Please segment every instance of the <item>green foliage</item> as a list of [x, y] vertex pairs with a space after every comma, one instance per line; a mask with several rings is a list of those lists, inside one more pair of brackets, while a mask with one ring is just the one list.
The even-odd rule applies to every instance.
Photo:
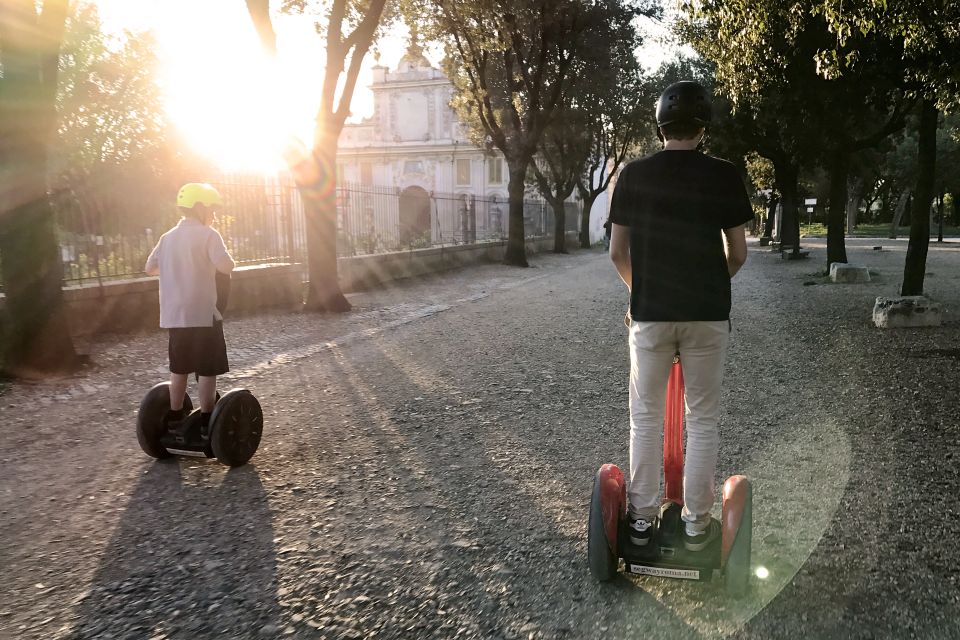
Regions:
[[156, 81], [157, 65], [154, 41], [149, 34], [128, 32], [119, 37], [111, 37], [103, 33], [95, 4], [82, 2], [73, 5], [68, 18], [59, 63], [60, 69], [57, 96], [57, 137], [50, 160], [50, 182], [55, 195], [54, 202], [61, 224], [69, 229], [101, 235], [121, 231], [141, 231], [167, 217], [178, 177], [170, 126], [165, 117], [161, 88]]
[[[881, 223], [877, 224], [858, 224], [850, 235], [853, 237], [876, 238], [887, 238], [890, 234], [890, 223]], [[827, 236], [827, 229], [825, 225], [821, 223], [816, 223], [812, 224], [801, 224], [801, 235], [805, 237], [818, 238], [822, 238]], [[960, 235], [960, 227], [948, 225], [944, 227], [944, 235], [956, 237]], [[896, 232], [899, 237], [908, 236], [910, 231], [909, 226], [898, 226]], [[935, 237], [935, 233], [931, 235]]]
[[[608, 32], [597, 34], [598, 43], [590, 48], [590, 56], [584, 70], [577, 74], [577, 82], [574, 87], [574, 100], [582, 106], [586, 132], [589, 136], [588, 159], [578, 180], [577, 187], [587, 216], [596, 197], [607, 189], [618, 168], [629, 157], [643, 155], [649, 150], [650, 133], [654, 130], [654, 105], [658, 88], [653, 80], [643, 75], [634, 53], [642, 42], [631, 18], [638, 12], [654, 17], [658, 15], [653, 7], [632, 7], [625, 5], [611, 15], [606, 28]], [[580, 244], [586, 244], [587, 238], [583, 237]]]
[[611, 16], [623, 9], [616, 0], [594, 0], [590, 2], [567, 0], [546, 4], [539, 0], [409, 0], [405, 11], [407, 20], [418, 25], [427, 37], [442, 44], [445, 52], [443, 68], [454, 87], [453, 105], [474, 142], [496, 146], [511, 161], [530, 158], [536, 151], [540, 138], [569, 90], [572, 74], [587, 57], [587, 45], [597, 43], [597, 33], [604, 31]]
[[[826, 72], [836, 76], [857, 67], [864, 44], [877, 39], [896, 40], [899, 44], [899, 60], [902, 64], [904, 76], [914, 94], [936, 99], [939, 110], [951, 110], [960, 105], [960, 76], [955, 72], [960, 60], [960, 3], [951, 0], [818, 0], [814, 9], [825, 18], [836, 37], [835, 44], [821, 52]], [[839, 55], [840, 49], [848, 49], [848, 56]]]
[[755, 189], [760, 190], [772, 190], [776, 187], [775, 183], [774, 170], [773, 164], [768, 159], [761, 156], [755, 152], [749, 152], [745, 158], [745, 162], [748, 176]]

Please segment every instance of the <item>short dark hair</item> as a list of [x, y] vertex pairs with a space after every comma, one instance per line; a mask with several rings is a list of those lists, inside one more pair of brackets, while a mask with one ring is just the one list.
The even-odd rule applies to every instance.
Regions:
[[694, 139], [704, 126], [694, 121], [685, 121], [683, 122], [676, 122], [664, 124], [660, 128], [662, 134], [665, 140], [687, 140]]

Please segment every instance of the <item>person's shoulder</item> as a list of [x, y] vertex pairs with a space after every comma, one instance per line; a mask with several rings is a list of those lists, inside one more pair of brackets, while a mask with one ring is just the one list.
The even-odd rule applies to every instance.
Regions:
[[657, 151], [635, 159], [627, 163], [626, 167], [632, 166], [636, 168], [642, 168], [655, 163], [662, 157], [661, 153]]
[[642, 157], [634, 159], [626, 163], [623, 167], [620, 174], [621, 178], [628, 175], [641, 175], [651, 166], [656, 163], [657, 153], [653, 153]]
[[732, 173], [739, 173], [737, 167], [731, 162], [725, 159], [705, 154], [700, 154], [704, 162], [717, 170]]

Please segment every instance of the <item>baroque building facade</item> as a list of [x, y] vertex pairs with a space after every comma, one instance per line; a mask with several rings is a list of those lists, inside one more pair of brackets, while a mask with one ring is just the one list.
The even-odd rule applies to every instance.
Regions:
[[[446, 237], [476, 239], [503, 237], [506, 233], [508, 204], [507, 188], [508, 170], [500, 151], [482, 149], [470, 142], [450, 103], [454, 88], [442, 71], [432, 66], [414, 39], [394, 71], [380, 64], [372, 68], [373, 115], [360, 122], [346, 124], [339, 139], [338, 178], [345, 193], [360, 192], [359, 200], [372, 202], [370, 206], [359, 205], [365, 212], [360, 218], [392, 219], [399, 244], [409, 244], [410, 238], [422, 238], [431, 242], [444, 241]], [[528, 233], [543, 233], [552, 222], [552, 212], [535, 191], [529, 191], [525, 211], [525, 228]], [[575, 229], [580, 204], [572, 198], [567, 207], [567, 229]], [[389, 193], [399, 195], [395, 213], [372, 201]], [[468, 233], [464, 213], [470, 210], [472, 230]], [[342, 227], [356, 228], [356, 220], [341, 222]]]

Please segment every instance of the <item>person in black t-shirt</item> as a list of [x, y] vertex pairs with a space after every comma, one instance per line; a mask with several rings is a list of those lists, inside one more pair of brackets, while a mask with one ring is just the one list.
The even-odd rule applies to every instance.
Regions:
[[697, 151], [711, 117], [710, 97], [702, 86], [690, 80], [669, 86], [660, 97], [656, 111], [658, 134], [664, 143], [663, 150], [625, 165], [617, 180], [610, 211], [611, 233], [610, 256], [630, 293], [628, 318], [631, 365], [629, 393], [631, 424], [628, 496], [631, 540], [638, 545], [647, 545], [658, 508], [663, 456], [662, 428], [664, 419], [666, 388], [674, 355], [679, 352], [683, 365], [687, 408], [683, 514], [685, 547], [693, 552], [705, 548], [719, 533], [718, 523], [709, 516], [714, 502], [714, 479], [719, 441], [719, 400], [730, 325], [731, 293], [730, 280], [746, 260], [745, 223], [753, 219], [753, 212], [741, 178], [733, 165]]

